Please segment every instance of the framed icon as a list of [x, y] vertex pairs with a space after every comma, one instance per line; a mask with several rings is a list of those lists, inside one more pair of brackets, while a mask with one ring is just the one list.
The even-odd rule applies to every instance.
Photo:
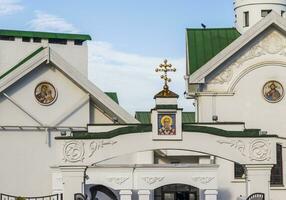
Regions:
[[43, 105], [47, 106], [52, 104], [56, 101], [57, 97], [57, 92], [55, 88], [51, 83], [47, 82], [42, 82], [38, 84], [35, 89], [34, 94], [37, 101], [39, 103], [42, 105]]

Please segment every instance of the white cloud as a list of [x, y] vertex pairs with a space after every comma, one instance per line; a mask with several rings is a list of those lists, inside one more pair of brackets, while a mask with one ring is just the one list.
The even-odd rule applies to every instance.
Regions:
[[[163, 82], [160, 78], [159, 74], [155, 72], [155, 67], [162, 63], [165, 58], [149, 57], [129, 53], [121, 52], [113, 48], [111, 44], [104, 42], [89, 42], [89, 79], [95, 83], [100, 88], [104, 91], [113, 91], [118, 92], [120, 104], [130, 112], [134, 114], [134, 111], [148, 111], [154, 107], [155, 103], [153, 98], [155, 94], [162, 90]], [[177, 72], [170, 74], [172, 81], [170, 84], [170, 89], [180, 95], [180, 105], [186, 109], [184, 110], [193, 110], [192, 101], [184, 99], [185, 83], [183, 77], [185, 73], [185, 59], [183, 58], [175, 59], [177, 58], [169, 58], [168, 60], [177, 68]]]
[[39, 31], [52, 31], [57, 32], [74, 33], [78, 32], [77, 28], [74, 27], [74, 25], [66, 21], [65, 19], [58, 16], [49, 14], [41, 11], [35, 11], [36, 17], [36, 18], [30, 21], [29, 24], [31, 29]]
[[0, 16], [8, 15], [16, 13], [24, 9], [24, 8], [20, 3], [19, 1], [13, 0], [0, 0]]

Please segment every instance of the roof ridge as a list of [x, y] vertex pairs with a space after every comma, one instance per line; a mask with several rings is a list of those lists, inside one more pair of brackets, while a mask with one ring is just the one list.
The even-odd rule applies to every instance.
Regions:
[[186, 30], [223, 30], [236, 29], [235, 27], [223, 27], [219, 28], [186, 28]]
[[17, 30], [0, 29], [0, 35], [5, 36], [24, 37], [36, 37], [46, 39], [58, 39], [77, 40], [91, 40], [91, 36], [87, 34], [71, 33], [63, 33], [49, 32], [35, 31]]

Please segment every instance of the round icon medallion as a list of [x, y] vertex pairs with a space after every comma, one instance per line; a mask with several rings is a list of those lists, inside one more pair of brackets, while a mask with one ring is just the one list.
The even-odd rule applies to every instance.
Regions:
[[55, 88], [51, 83], [47, 82], [40, 82], [36, 87], [34, 93], [36, 100], [42, 105], [48, 106], [49, 105], [53, 104], [57, 98], [57, 92]]
[[269, 81], [264, 85], [263, 90], [263, 94], [266, 101], [273, 103], [279, 102], [283, 97], [284, 95], [284, 90], [282, 84], [277, 81], [271, 80], [273, 81]]

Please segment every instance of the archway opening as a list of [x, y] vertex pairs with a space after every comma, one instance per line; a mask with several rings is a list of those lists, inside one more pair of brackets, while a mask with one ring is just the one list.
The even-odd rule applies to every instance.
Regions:
[[199, 189], [195, 187], [189, 185], [181, 184], [169, 184], [171, 185], [166, 185], [158, 188], [154, 190], [154, 200], [199, 200]]
[[89, 188], [89, 195], [87, 196], [90, 196], [89, 200], [102, 200], [100, 199], [109, 200], [118, 200], [117, 196], [116, 196], [112, 190], [107, 187], [103, 185], [94, 185]]

